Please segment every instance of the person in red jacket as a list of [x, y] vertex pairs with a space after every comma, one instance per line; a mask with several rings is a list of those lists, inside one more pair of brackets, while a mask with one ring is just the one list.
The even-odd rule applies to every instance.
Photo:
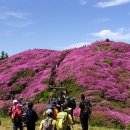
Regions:
[[22, 121], [22, 105], [18, 103], [17, 102], [16, 107], [15, 105], [12, 109], [12, 115], [11, 116], [13, 124], [13, 130], [17, 130], [19, 128], [21, 130], [23, 130]]

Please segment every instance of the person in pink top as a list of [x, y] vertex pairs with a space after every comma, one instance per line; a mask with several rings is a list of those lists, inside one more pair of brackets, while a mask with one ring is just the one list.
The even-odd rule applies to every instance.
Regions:
[[23, 130], [22, 121], [22, 105], [17, 102], [17, 103], [14, 104], [12, 110], [12, 115], [11, 116], [13, 124], [13, 130], [17, 130], [19, 128], [21, 130]]

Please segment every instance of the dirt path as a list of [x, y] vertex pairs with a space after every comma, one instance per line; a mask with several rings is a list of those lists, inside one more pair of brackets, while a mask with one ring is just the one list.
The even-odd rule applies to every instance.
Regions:
[[[9, 129], [2, 126], [0, 126], [0, 130], [7, 130]], [[26, 130], [25, 126], [23, 130]]]
[[[74, 126], [70, 129], [75, 130], [75, 129], [78, 130], [82, 130], [78, 127], [80, 126]], [[9, 129], [2, 126], [0, 126], [0, 130], [7, 130]], [[25, 126], [23, 130], [27, 130]], [[36, 127], [36, 130], [38, 130], [38, 127]], [[10, 129], [11, 129], [11, 128], [10, 127]]]
[[0, 125], [0, 130], [7, 130], [1, 126]]

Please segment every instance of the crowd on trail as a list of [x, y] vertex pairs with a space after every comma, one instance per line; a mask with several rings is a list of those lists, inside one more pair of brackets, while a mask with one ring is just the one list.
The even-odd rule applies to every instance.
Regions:
[[[56, 62], [53, 66], [51, 70], [51, 73], [49, 81], [49, 90], [51, 90], [51, 92], [49, 96], [48, 104], [44, 111], [43, 116], [44, 119], [41, 122], [39, 128], [39, 130], [69, 130], [74, 129], [73, 125], [75, 120], [74, 121], [73, 112], [77, 105], [76, 106], [76, 102], [74, 98], [69, 96], [69, 95], [66, 88], [64, 87], [56, 87], [55, 81], [56, 73], [56, 69], [64, 58], [63, 56], [61, 59]], [[24, 102], [22, 96], [20, 96], [18, 100], [16, 99], [14, 94], [13, 92], [11, 96], [12, 98], [12, 106], [10, 107], [9, 108], [7, 113], [10, 117], [12, 121], [13, 125], [13, 130], [19, 130], [17, 129], [23, 130], [23, 126], [27, 126], [27, 130], [35, 130], [35, 125], [38, 120], [38, 116], [34, 109], [33, 108], [33, 103], [31, 102]], [[84, 94], [81, 94], [81, 101], [79, 105], [80, 111], [79, 117], [82, 129], [83, 130], [88, 130], [88, 121], [90, 117], [92, 109], [92, 105], [91, 105], [90, 101], [86, 100]], [[58, 97], [57, 93], [57, 89], [60, 90], [60, 94]], [[0, 123], [1, 125], [1, 121]]]
[[[43, 119], [40, 124], [39, 129], [40, 130], [69, 130], [73, 129], [74, 130], [74, 128], [73, 126], [75, 122], [75, 120], [73, 116], [73, 111], [76, 107], [76, 104], [75, 99], [69, 96], [68, 95], [66, 91], [67, 90], [61, 90], [61, 93], [59, 97], [57, 97], [56, 92], [58, 90], [54, 89], [53, 88], [52, 92], [49, 97], [49, 103], [44, 110], [43, 115]], [[33, 109], [33, 103], [31, 102], [24, 102], [22, 96], [20, 96], [18, 100], [17, 100], [14, 95], [12, 102], [12, 106], [10, 107], [9, 108], [7, 113], [10, 117], [12, 121], [13, 125], [13, 130], [23, 130], [25, 126], [27, 129], [28, 130], [35, 130], [36, 122], [38, 121], [38, 117], [37, 113]], [[79, 104], [80, 112], [79, 117], [82, 129], [83, 130], [88, 130], [88, 121], [91, 114], [92, 105], [91, 105], [90, 101], [86, 100], [84, 94], [81, 94], [81, 101]], [[1, 121], [0, 123], [1, 125]]]
[[51, 72], [49, 82], [49, 90], [51, 90], [56, 87], [55, 79], [56, 75], [56, 68], [59, 67], [60, 64], [62, 60], [63, 59], [59, 60], [53, 64], [52, 69], [51, 67]]

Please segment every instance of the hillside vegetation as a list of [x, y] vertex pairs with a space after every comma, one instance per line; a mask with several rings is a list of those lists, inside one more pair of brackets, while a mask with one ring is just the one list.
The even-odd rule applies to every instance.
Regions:
[[[19, 95], [23, 95], [25, 100], [33, 100], [36, 104], [35, 109], [41, 113], [47, 101], [49, 95], [48, 84], [53, 66], [57, 63], [58, 65], [56, 69], [55, 80], [56, 86], [65, 86], [68, 90], [71, 96], [74, 96], [78, 102], [80, 93], [85, 93], [88, 99], [92, 102], [93, 106], [93, 111], [90, 123], [93, 126], [105, 126], [113, 128], [120, 128], [118, 129], [130, 128], [130, 65], [130, 45], [126, 43], [117, 42], [113, 42], [99, 41], [92, 44], [88, 46], [84, 46], [80, 48], [75, 48], [68, 50], [62, 51], [58, 51], [41, 49], [29, 50], [15, 55], [3, 60], [0, 60], [0, 109], [6, 110], [10, 103], [11, 93], [15, 93], [17, 99]], [[78, 111], [78, 107], [75, 111], [75, 117], [79, 110]]]

